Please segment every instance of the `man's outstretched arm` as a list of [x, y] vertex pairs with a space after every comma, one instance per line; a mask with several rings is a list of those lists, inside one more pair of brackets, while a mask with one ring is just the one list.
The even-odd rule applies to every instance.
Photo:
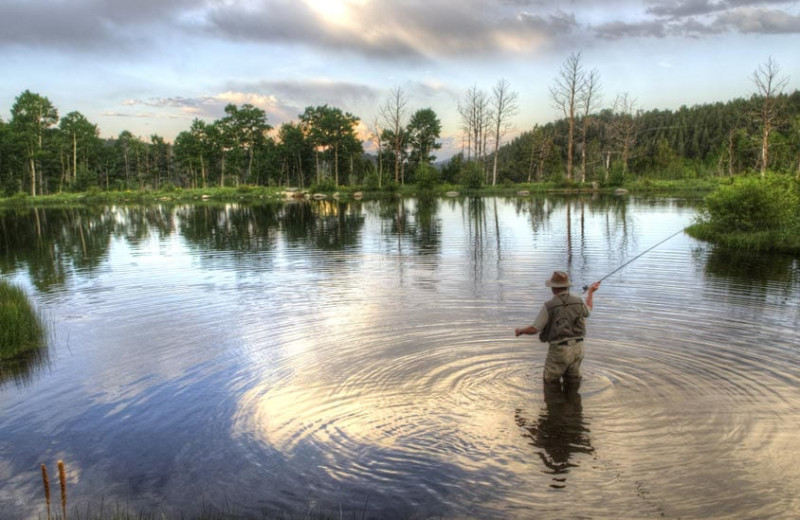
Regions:
[[591, 285], [588, 289], [588, 293], [586, 299], [586, 304], [590, 311], [593, 309], [593, 294], [599, 289], [601, 282], [597, 281]]

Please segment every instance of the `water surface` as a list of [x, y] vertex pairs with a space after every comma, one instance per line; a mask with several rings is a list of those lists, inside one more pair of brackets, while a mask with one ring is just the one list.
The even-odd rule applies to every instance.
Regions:
[[5, 277], [23, 286], [52, 327], [46, 360], [4, 369], [0, 389], [0, 518], [41, 518], [45, 509], [39, 465], [66, 461], [70, 507], [98, 511], [102, 504], [122, 504], [132, 510], [189, 516], [209, 510], [275, 514], [342, 511], [360, 518], [514, 518], [555, 517], [782, 518], [800, 515], [799, 374], [800, 267], [794, 258], [721, 252], [680, 233], [604, 281], [590, 319], [584, 382], [571, 392], [545, 390], [540, 379], [546, 348], [533, 337], [514, 338], [513, 327], [529, 325], [549, 291], [543, 284], [554, 269], [568, 269], [578, 286], [598, 279], [692, 222], [696, 204], [674, 199], [518, 199], [488, 198], [367, 202], [318, 201], [280, 205], [194, 205], [7, 211], [0, 214], [0, 268]]

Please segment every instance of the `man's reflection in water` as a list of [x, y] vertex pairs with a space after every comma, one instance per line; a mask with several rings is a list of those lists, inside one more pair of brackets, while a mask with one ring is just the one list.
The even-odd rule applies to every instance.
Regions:
[[523, 435], [531, 440], [530, 444], [539, 449], [537, 453], [547, 468], [547, 472], [554, 475], [551, 487], [563, 489], [566, 485], [566, 475], [571, 467], [578, 467], [577, 463], [569, 461], [575, 453], [591, 454], [595, 451], [590, 442], [589, 431], [583, 419], [581, 397], [578, 391], [580, 386], [579, 382], [544, 383], [544, 394], [546, 407], [541, 412], [537, 421], [532, 424], [522, 415], [522, 410], [516, 410], [515, 417], [517, 425], [524, 429]]

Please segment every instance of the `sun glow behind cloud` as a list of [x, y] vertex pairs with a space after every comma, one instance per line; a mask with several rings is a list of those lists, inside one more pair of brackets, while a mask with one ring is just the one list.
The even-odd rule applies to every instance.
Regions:
[[343, 26], [348, 26], [352, 27], [354, 24], [354, 9], [362, 8], [367, 5], [369, 0], [304, 0], [304, 3], [319, 16], [319, 19], [328, 23]]

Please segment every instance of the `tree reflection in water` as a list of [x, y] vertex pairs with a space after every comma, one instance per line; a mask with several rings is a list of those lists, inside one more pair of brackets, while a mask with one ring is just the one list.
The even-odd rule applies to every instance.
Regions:
[[538, 420], [534, 423], [525, 418], [521, 409], [515, 411], [515, 423], [524, 430], [522, 435], [530, 439], [530, 445], [537, 448], [536, 454], [540, 457], [548, 472], [554, 476], [551, 487], [559, 489], [566, 487], [566, 476], [572, 468], [580, 466], [574, 459], [575, 454], [591, 454], [595, 451], [591, 444], [589, 430], [583, 416], [581, 396], [579, 392], [580, 381], [568, 383], [544, 383], [545, 408], [541, 410]]

